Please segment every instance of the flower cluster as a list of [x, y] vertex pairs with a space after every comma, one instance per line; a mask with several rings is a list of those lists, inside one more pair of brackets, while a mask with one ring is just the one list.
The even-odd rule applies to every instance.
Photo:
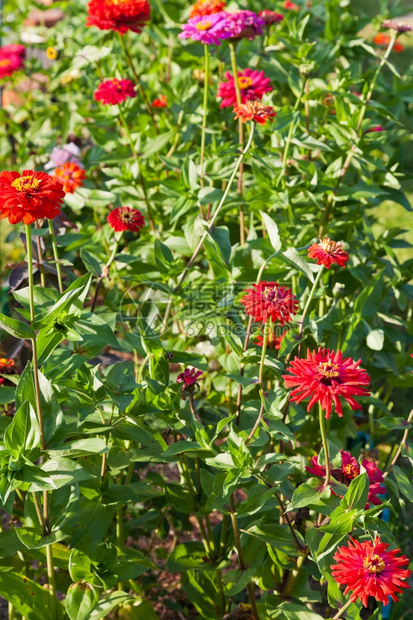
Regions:
[[[340, 450], [342, 462], [339, 468], [332, 469], [331, 474], [334, 479], [343, 484], [349, 486], [350, 482], [359, 475], [361, 470], [360, 465], [354, 457], [348, 451]], [[383, 474], [374, 462], [363, 459], [362, 464], [366, 470], [369, 480], [369, 486], [368, 501], [377, 506], [382, 503], [378, 496], [385, 494], [385, 487], [381, 484], [384, 480]], [[324, 478], [326, 474], [326, 467], [318, 464], [318, 456], [312, 457], [312, 466], [305, 468], [310, 474], [319, 477]], [[370, 507], [368, 502], [365, 509]]]
[[319, 348], [317, 352], [308, 350], [306, 359], [295, 358], [287, 369], [292, 375], [283, 375], [287, 388], [294, 387], [289, 399], [299, 403], [310, 396], [307, 412], [318, 402], [326, 413], [326, 418], [330, 418], [333, 402], [338, 416], [342, 417], [341, 397], [349, 404], [353, 411], [362, 408], [353, 396], [368, 396], [369, 392], [364, 388], [370, 383], [370, 378], [366, 371], [359, 367], [361, 360], [356, 362], [351, 358], [344, 358], [340, 350], [336, 352]]
[[144, 219], [140, 211], [127, 206], [119, 207], [111, 211], [107, 217], [107, 221], [115, 232], [121, 232], [126, 231], [135, 232], [139, 232], [144, 225]]
[[273, 322], [278, 321], [283, 325], [293, 320], [291, 315], [295, 315], [298, 309], [298, 302], [294, 297], [291, 290], [287, 287], [279, 286], [277, 282], [267, 282], [263, 281], [258, 284], [253, 284], [251, 288], [245, 291], [246, 295], [241, 299], [241, 303], [244, 305], [245, 313], [253, 317], [254, 321], [266, 323], [270, 320]]
[[107, 105], [113, 105], [121, 103], [128, 98], [136, 97], [135, 85], [131, 80], [125, 79], [112, 79], [104, 81], [100, 84], [94, 94], [95, 100]]
[[[241, 96], [241, 103], [252, 100], [261, 100], [264, 94], [271, 91], [270, 78], [266, 77], [263, 71], [257, 71], [248, 68], [242, 71], [239, 71], [237, 80]], [[221, 108], [234, 106], [237, 102], [237, 97], [234, 77], [228, 70], [225, 75], [226, 81], [219, 83], [217, 96], [222, 98], [220, 106]]]
[[62, 184], [65, 192], [72, 194], [79, 187], [81, 187], [86, 176], [85, 170], [77, 163], [68, 161], [59, 166], [54, 170], [53, 177], [55, 180]]
[[86, 26], [95, 26], [102, 30], [112, 30], [117, 31], [123, 34], [130, 30], [136, 33], [140, 33], [150, 18], [151, 9], [148, 0], [90, 0], [88, 6], [88, 16]]
[[27, 225], [31, 224], [37, 219], [47, 218], [52, 219], [60, 213], [60, 209], [65, 193], [61, 184], [49, 175], [43, 172], [36, 172], [29, 170], [24, 170], [21, 176], [17, 171], [4, 171], [0, 173], [0, 211], [1, 219], [7, 218], [12, 225], [22, 222]]
[[24, 45], [18, 44], [12, 44], [0, 47], [0, 79], [9, 77], [18, 70], [22, 69], [24, 65], [25, 49]]

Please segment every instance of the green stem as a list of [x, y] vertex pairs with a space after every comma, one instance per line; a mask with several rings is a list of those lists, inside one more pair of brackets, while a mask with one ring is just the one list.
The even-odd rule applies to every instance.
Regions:
[[206, 136], [206, 131], [208, 108], [208, 96], [209, 86], [210, 66], [209, 47], [206, 43], [204, 46], [205, 58], [205, 73], [204, 88], [203, 111], [202, 131], [201, 140], [200, 170], [201, 184], [203, 186], [205, 173], [204, 170], [205, 144]]
[[[236, 47], [234, 43], [229, 43], [231, 63], [233, 77], [236, 94], [237, 106], [242, 103], [241, 91], [238, 79], [238, 69], [236, 55]], [[240, 229], [240, 244], [242, 247], [245, 243], [245, 233], [244, 210], [244, 205], [242, 204], [239, 212], [240, 222], [239, 221]], [[240, 118], [238, 121], [239, 143], [242, 149], [244, 142], [244, 126]], [[242, 195], [243, 189], [243, 164], [241, 164], [239, 171], [238, 186], [237, 190], [240, 195]]]
[[[293, 119], [290, 125], [289, 131], [285, 145], [282, 160], [282, 177], [284, 180], [285, 173], [287, 166], [289, 152], [292, 139], [297, 123], [296, 119]], [[302, 81], [301, 89], [293, 110], [293, 115], [295, 115], [301, 103], [302, 98], [304, 93], [305, 85], [305, 81]]]
[[238, 69], [237, 64], [235, 44], [233, 43], [229, 43], [230, 55], [232, 72], [233, 76], [235, 89], [236, 93], [237, 105], [240, 105], [242, 102], [241, 95], [241, 91], [238, 80]]
[[294, 585], [299, 573], [302, 566], [308, 554], [301, 554], [297, 559], [296, 568], [289, 573], [286, 581], [282, 590], [282, 597], [288, 597]]
[[210, 222], [208, 227], [203, 234], [187, 266], [182, 274], [174, 290], [175, 294], [182, 284], [189, 272], [206, 238], [210, 233], [217, 218], [223, 206], [228, 195], [233, 181], [241, 164], [251, 145], [254, 133], [254, 124], [251, 122], [251, 129], [249, 138], [247, 144], [238, 159], [219, 204]]
[[352, 603], [352, 602], [350, 599], [338, 612], [332, 619], [333, 620], [337, 620], [341, 617], [344, 612]]
[[43, 516], [42, 512], [39, 498], [36, 491], [33, 494], [33, 498], [36, 512], [39, 522], [40, 525], [43, 531], [43, 535], [45, 536], [46, 534], [46, 530]]
[[63, 291], [62, 275], [61, 268], [61, 264], [60, 266], [58, 251], [56, 239], [53, 227], [52, 220], [49, 219], [48, 222], [51, 239], [53, 251], [54, 258], [56, 266], [59, 287], [59, 291], [62, 295]]
[[[301, 322], [300, 320], [299, 340], [301, 340], [303, 334], [305, 318], [307, 314], [310, 305], [324, 270], [324, 266], [321, 267], [316, 276], [313, 285], [306, 302], [302, 315]], [[301, 342], [299, 345], [298, 357], [301, 353]]]
[[93, 312], [95, 308], [97, 301], [98, 295], [103, 278], [109, 276], [110, 267], [114, 261], [117, 254], [118, 248], [123, 236], [123, 231], [117, 240], [115, 234], [115, 242], [113, 250], [111, 255], [108, 261], [104, 267], [103, 266], [102, 272], [97, 282], [95, 292], [92, 303], [91, 310]]
[[50, 600], [50, 618], [58, 618], [57, 603], [56, 593], [55, 578], [54, 568], [53, 564], [53, 560], [52, 545], [50, 544], [46, 546], [46, 552], [47, 570], [49, 590]]
[[325, 414], [319, 402], [319, 419], [320, 431], [324, 450], [324, 454], [326, 466], [326, 475], [324, 485], [326, 488], [330, 482], [331, 472], [328, 443], [326, 429], [325, 418]]

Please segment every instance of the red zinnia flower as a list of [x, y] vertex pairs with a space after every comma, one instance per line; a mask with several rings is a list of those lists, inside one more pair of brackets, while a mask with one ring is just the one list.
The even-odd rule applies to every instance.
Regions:
[[[267, 347], [272, 348], [276, 350], [280, 350], [282, 341], [286, 335], [287, 332], [284, 332], [279, 336], [276, 335], [275, 330], [272, 330], [268, 336], [267, 341]], [[264, 342], [264, 335], [257, 335], [254, 339], [254, 344], [262, 347]]]
[[395, 593], [402, 592], [402, 588], [409, 588], [405, 581], [413, 571], [401, 568], [409, 564], [409, 559], [405, 556], [396, 557], [400, 549], [387, 551], [389, 545], [381, 542], [378, 535], [373, 542], [369, 541], [359, 542], [351, 538], [353, 545], [339, 547], [334, 557], [338, 564], [331, 566], [333, 578], [341, 585], [347, 585], [344, 594], [353, 591], [349, 599], [353, 602], [360, 599], [365, 608], [370, 595], [387, 606], [389, 595], [396, 603], [398, 599]]
[[298, 302], [294, 297], [290, 288], [279, 286], [277, 282], [267, 282], [263, 281], [258, 284], [252, 284], [253, 288], [250, 288], [245, 291], [246, 295], [240, 300], [245, 308], [245, 313], [252, 316], [256, 322], [260, 321], [267, 323], [270, 318], [272, 322], [279, 320], [282, 325], [289, 323], [292, 319], [291, 315], [295, 315], [298, 308]]
[[265, 10], [259, 11], [259, 15], [264, 21], [267, 26], [283, 21], [284, 17], [284, 15], [271, 10]]
[[63, 184], [63, 188], [66, 193], [74, 193], [75, 190], [83, 185], [83, 180], [86, 176], [84, 169], [76, 163], [72, 162], [67, 162], [56, 168], [53, 175], [53, 178], [60, 183]]
[[182, 389], [183, 390], [193, 389], [195, 386], [199, 387], [198, 383], [198, 379], [202, 376], [203, 372], [199, 371], [195, 368], [186, 368], [183, 372], [179, 374], [176, 381], [183, 384]]
[[[374, 462], [363, 459], [362, 464], [365, 468], [368, 476], [370, 485], [369, 488], [368, 499], [372, 504], [377, 505], [382, 503], [378, 495], [384, 495], [386, 488], [381, 484], [384, 480], [383, 474]], [[355, 458], [347, 451], [341, 450], [342, 463], [340, 467], [336, 469], [332, 469], [331, 474], [337, 481], [349, 486], [351, 481], [360, 474], [360, 465]], [[312, 467], [306, 467], [306, 471], [315, 476], [324, 478], [326, 474], [326, 467], [318, 464], [318, 456], [312, 457]], [[366, 509], [369, 509], [369, 503], [366, 503]]]
[[152, 101], [152, 107], [156, 108], [160, 108], [167, 107], [167, 100], [165, 95], [161, 93], [160, 97]]
[[289, 0], [285, 0], [284, 5], [283, 3], [283, 8], [289, 10], [299, 11], [300, 10], [300, 6]]
[[283, 375], [287, 388], [298, 386], [291, 392], [290, 400], [299, 403], [306, 398], [311, 397], [307, 409], [308, 413], [316, 402], [320, 402], [322, 409], [326, 411], [326, 418], [330, 418], [333, 401], [335, 405], [335, 410], [339, 417], [343, 416], [340, 397], [344, 398], [353, 410], [362, 409], [361, 405], [352, 396], [368, 396], [369, 392], [363, 386], [369, 385], [370, 377], [364, 369], [359, 368], [360, 360], [356, 362], [351, 358], [343, 358], [341, 351], [336, 352], [319, 348], [317, 352], [308, 351], [306, 359], [295, 358], [287, 369], [293, 375]]
[[[240, 90], [242, 104], [250, 100], [258, 99], [261, 100], [264, 94], [272, 90], [270, 83], [270, 79], [266, 77], [263, 71], [256, 71], [248, 68], [243, 71], [238, 71], [238, 83]], [[228, 70], [225, 75], [228, 81], [219, 83], [217, 96], [222, 98], [221, 108], [233, 106], [237, 103], [237, 99], [234, 78]]]
[[15, 364], [14, 360], [10, 358], [0, 358], [0, 372], [5, 373], [5, 374], [9, 372], [14, 368]]
[[345, 267], [345, 263], [349, 260], [349, 254], [342, 250], [342, 245], [333, 241], [329, 238], [322, 238], [319, 243], [315, 243], [309, 248], [308, 253], [309, 258], [313, 258], [317, 260], [317, 265], [324, 265], [328, 270], [333, 263], [337, 264], [342, 267]]
[[196, 17], [200, 16], [201, 17], [215, 13], [218, 13], [224, 10], [226, 5], [226, 0], [197, 0], [191, 9], [190, 18]]
[[124, 101], [128, 98], [136, 97], [135, 85], [131, 80], [125, 79], [117, 80], [119, 79], [110, 79], [112, 80], [107, 80], [101, 83], [95, 92], [94, 97], [96, 101], [100, 101], [104, 104], [109, 104], [111, 105], [118, 104]]
[[[376, 36], [373, 40], [374, 43], [381, 46], [388, 46], [390, 42], [391, 38], [390, 36], [380, 33], [376, 35]], [[404, 46], [400, 43], [396, 41], [393, 47], [394, 52], [401, 52], [404, 50]]]
[[145, 223], [143, 216], [139, 210], [127, 206], [123, 207], [118, 207], [111, 211], [107, 217], [108, 222], [115, 232], [128, 231], [135, 232], [139, 232]]
[[150, 18], [151, 9], [148, 0], [90, 0], [88, 6], [88, 16], [86, 26], [96, 26], [102, 30], [112, 30], [117, 31], [123, 34], [130, 30], [139, 34]]
[[234, 111], [236, 114], [235, 119], [241, 119], [242, 122], [253, 121], [261, 125], [265, 125], [268, 120], [272, 121], [275, 117], [276, 113], [272, 107], [264, 105], [261, 101], [257, 100], [252, 101], [246, 101], [246, 103], [235, 106]]
[[60, 213], [60, 209], [65, 193], [61, 184], [56, 181], [49, 175], [43, 172], [36, 172], [29, 170], [24, 170], [22, 175], [15, 171], [4, 171], [0, 173], [0, 214], [2, 220], [7, 217], [12, 225], [22, 222], [27, 225], [32, 223], [37, 219], [45, 218], [52, 219]]
[[23, 56], [20, 54], [12, 51], [7, 48], [21, 47], [19, 46], [15, 46], [6, 46], [0, 49], [0, 79], [7, 77], [9, 77], [16, 71], [23, 68], [24, 65], [23, 60]]

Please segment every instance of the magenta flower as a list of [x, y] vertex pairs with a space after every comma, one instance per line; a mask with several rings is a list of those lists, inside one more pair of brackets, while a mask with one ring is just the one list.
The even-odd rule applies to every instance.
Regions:
[[63, 165], [68, 162], [77, 164], [81, 166], [80, 159], [79, 161], [80, 149], [75, 143], [71, 142], [62, 146], [55, 146], [52, 150], [50, 154], [50, 161], [44, 165], [45, 170], [49, 170], [54, 169]]
[[183, 383], [182, 389], [185, 390], [192, 389], [196, 386], [199, 387], [197, 380], [202, 376], [203, 372], [199, 371], [195, 368], [186, 368], [183, 372], [178, 375], [177, 379], [177, 383]]
[[190, 38], [203, 44], [211, 44], [220, 45], [222, 40], [229, 38], [231, 34], [230, 24], [225, 11], [205, 16], [199, 16], [191, 18], [187, 23], [182, 26], [183, 32], [178, 35], [179, 38], [186, 39]]
[[[238, 83], [241, 95], [241, 103], [245, 103], [246, 101], [258, 99], [261, 100], [264, 94], [272, 90], [270, 83], [270, 79], [266, 77], [263, 71], [257, 71], [248, 68], [238, 72]], [[227, 81], [219, 83], [217, 96], [222, 98], [220, 108], [231, 107], [237, 103], [237, 99], [234, 79], [231, 73], [227, 71], [225, 75]]]
[[265, 9], [265, 10], [260, 11], [259, 15], [264, 21], [267, 27], [268, 26], [283, 21], [284, 17], [284, 15], [271, 10], [269, 10]]
[[365, 134], [373, 132], [384, 132], [385, 130], [385, 128], [383, 126], [379, 125], [377, 126], [375, 126], [369, 129], [368, 129], [364, 132]]
[[229, 22], [231, 33], [230, 37], [233, 39], [247, 38], [251, 40], [255, 38], [255, 36], [263, 34], [263, 30], [265, 26], [265, 22], [263, 18], [251, 11], [247, 10], [241, 10], [233, 13], [227, 12], [225, 14]]

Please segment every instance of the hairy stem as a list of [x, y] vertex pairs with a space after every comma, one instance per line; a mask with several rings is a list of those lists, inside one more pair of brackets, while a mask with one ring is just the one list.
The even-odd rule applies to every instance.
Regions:
[[49, 229], [53, 251], [54, 258], [56, 266], [59, 289], [59, 291], [62, 295], [63, 291], [63, 284], [62, 280], [61, 263], [60, 265], [56, 239], [53, 227], [52, 220], [48, 220]]
[[319, 420], [320, 430], [324, 451], [325, 460], [326, 464], [326, 475], [324, 485], [326, 488], [330, 482], [331, 473], [331, 469], [329, 455], [329, 450], [326, 429], [325, 418], [325, 414], [322, 408], [321, 403], [319, 403]]
[[[299, 336], [299, 340], [301, 340], [303, 334], [305, 318], [312, 300], [315, 292], [319, 283], [321, 277], [324, 270], [324, 266], [322, 266], [317, 274], [310, 292], [303, 310], [302, 317], [300, 323]], [[301, 347], [302, 343], [300, 341], [298, 351], [298, 356], [301, 357]]]

